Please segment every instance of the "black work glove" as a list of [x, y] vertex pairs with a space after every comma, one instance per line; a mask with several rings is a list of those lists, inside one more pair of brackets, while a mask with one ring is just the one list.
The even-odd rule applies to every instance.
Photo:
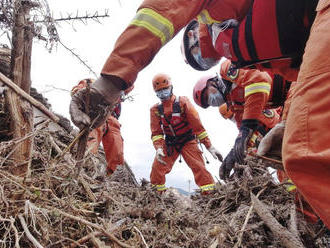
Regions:
[[234, 155], [234, 150], [232, 149], [228, 154], [221, 165], [219, 169], [219, 175], [220, 179], [225, 180], [229, 177], [231, 171], [234, 166], [236, 161]]
[[255, 129], [257, 128], [259, 121], [255, 119], [247, 119], [242, 121], [242, 124], [240, 128], [239, 133], [235, 141], [234, 148], [234, 156], [237, 163], [243, 164], [246, 155], [247, 145]]
[[115, 84], [111, 80], [106, 78], [100, 77], [95, 82], [90, 85], [90, 91], [86, 88], [80, 90], [72, 96], [70, 107], [70, 113], [72, 121], [75, 125], [81, 129], [92, 124], [92, 128], [96, 128], [104, 123], [109, 113], [117, 102], [121, 94], [121, 90], [117, 88]]

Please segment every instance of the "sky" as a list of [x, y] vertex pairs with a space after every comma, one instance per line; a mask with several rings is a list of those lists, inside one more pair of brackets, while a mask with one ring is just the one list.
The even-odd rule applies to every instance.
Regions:
[[[217, 108], [202, 109], [193, 102], [192, 91], [194, 85], [201, 76], [215, 73], [219, 69], [219, 65], [206, 72], [197, 72], [184, 63], [180, 50], [182, 31], [175, 38], [162, 48], [151, 63], [144, 70], [140, 72], [135, 83], [135, 87], [131, 94], [134, 98], [133, 102], [126, 101], [122, 105], [122, 113], [119, 120], [122, 125], [121, 131], [124, 141], [124, 153], [125, 159], [131, 167], [138, 181], [145, 177], [148, 181], [155, 154], [155, 150], [151, 142], [150, 119], [150, 107], [159, 101], [153, 90], [151, 80], [156, 73], [165, 73], [171, 76], [175, 95], [188, 97], [196, 108], [213, 144], [225, 157], [232, 147], [238, 132], [235, 124], [227, 120], [222, 119]], [[66, 16], [67, 13], [78, 13], [82, 15], [86, 13], [102, 12], [107, 8], [110, 18], [101, 19], [101, 24], [94, 21], [88, 21], [87, 25], [80, 22], [68, 23], [62, 23], [57, 28], [61, 41], [67, 46], [75, 51], [98, 75], [114, 46], [116, 40], [133, 18], [139, 5], [141, 4], [142, 0], [122, 0], [118, 1], [100, 0], [95, 1], [79, 0], [47, 0], [54, 17]], [[32, 86], [38, 89], [49, 101], [54, 112], [69, 118], [70, 89], [82, 79], [95, 77], [79, 61], [60, 45], [54, 48], [50, 54], [45, 47], [45, 42], [35, 40], [33, 45], [32, 58]], [[178, 187], [188, 191], [197, 188], [191, 171], [183, 160], [181, 164], [177, 161], [172, 170], [166, 177], [166, 187]], [[204, 148], [204, 154], [210, 162], [206, 167], [217, 181], [220, 163]]]

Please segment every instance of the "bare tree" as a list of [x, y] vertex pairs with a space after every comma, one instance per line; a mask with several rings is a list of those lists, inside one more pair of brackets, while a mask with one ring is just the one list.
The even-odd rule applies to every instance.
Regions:
[[[27, 93], [30, 93], [31, 81], [31, 65], [32, 43], [34, 38], [44, 41], [47, 49], [51, 52], [54, 46], [59, 44], [69, 51], [90, 71], [95, 73], [85, 60], [80, 57], [74, 50], [65, 45], [60, 39], [56, 26], [60, 22], [74, 22], [79, 21], [87, 24], [87, 20], [93, 20], [99, 22], [99, 18], [108, 17], [108, 12], [106, 11], [102, 14], [97, 13], [81, 15], [78, 12], [74, 15], [68, 14], [57, 19], [52, 17], [47, 0], [1, 0], [0, 13], [0, 28], [2, 32], [0, 36], [5, 35], [8, 37], [11, 48], [11, 57], [10, 68], [9, 79], [1, 80], [4, 83], [10, 79], [19, 87]], [[6, 104], [10, 114], [10, 128], [9, 132], [14, 139], [19, 138], [28, 137], [22, 142], [18, 144], [11, 156], [12, 166], [12, 173], [24, 177], [28, 175], [30, 166], [33, 141], [33, 136], [29, 135], [33, 130], [33, 112], [30, 102], [24, 100], [14, 91], [8, 89], [6, 92]]]

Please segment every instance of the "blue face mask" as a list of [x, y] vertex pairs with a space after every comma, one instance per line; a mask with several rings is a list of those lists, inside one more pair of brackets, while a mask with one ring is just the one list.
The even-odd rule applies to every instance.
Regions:
[[157, 97], [162, 100], [166, 100], [170, 98], [172, 94], [172, 87], [170, 87], [168, 88], [162, 89], [156, 92]]
[[225, 101], [223, 97], [219, 91], [215, 92], [217, 93], [209, 93], [208, 98], [208, 104], [211, 106], [216, 107], [222, 105]]
[[199, 53], [192, 53], [193, 56], [196, 62], [205, 70], [207, 70], [211, 68], [217, 64], [218, 64], [219, 60], [218, 60], [211, 58], [203, 58], [201, 55], [201, 51], [199, 47], [198, 52]]

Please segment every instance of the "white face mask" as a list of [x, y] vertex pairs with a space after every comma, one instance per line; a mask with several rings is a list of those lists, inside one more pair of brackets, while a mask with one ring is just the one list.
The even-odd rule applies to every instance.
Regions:
[[216, 93], [209, 93], [208, 98], [208, 104], [211, 106], [216, 107], [222, 105], [225, 101], [223, 97], [218, 90]]
[[162, 89], [156, 92], [157, 97], [162, 100], [166, 100], [170, 98], [172, 94], [172, 87], [170, 87], [168, 88]]
[[192, 53], [193, 56], [196, 62], [205, 70], [207, 70], [218, 64], [219, 60], [217, 60], [213, 58], [203, 58], [201, 55], [201, 51], [199, 47], [198, 49], [198, 53]]

